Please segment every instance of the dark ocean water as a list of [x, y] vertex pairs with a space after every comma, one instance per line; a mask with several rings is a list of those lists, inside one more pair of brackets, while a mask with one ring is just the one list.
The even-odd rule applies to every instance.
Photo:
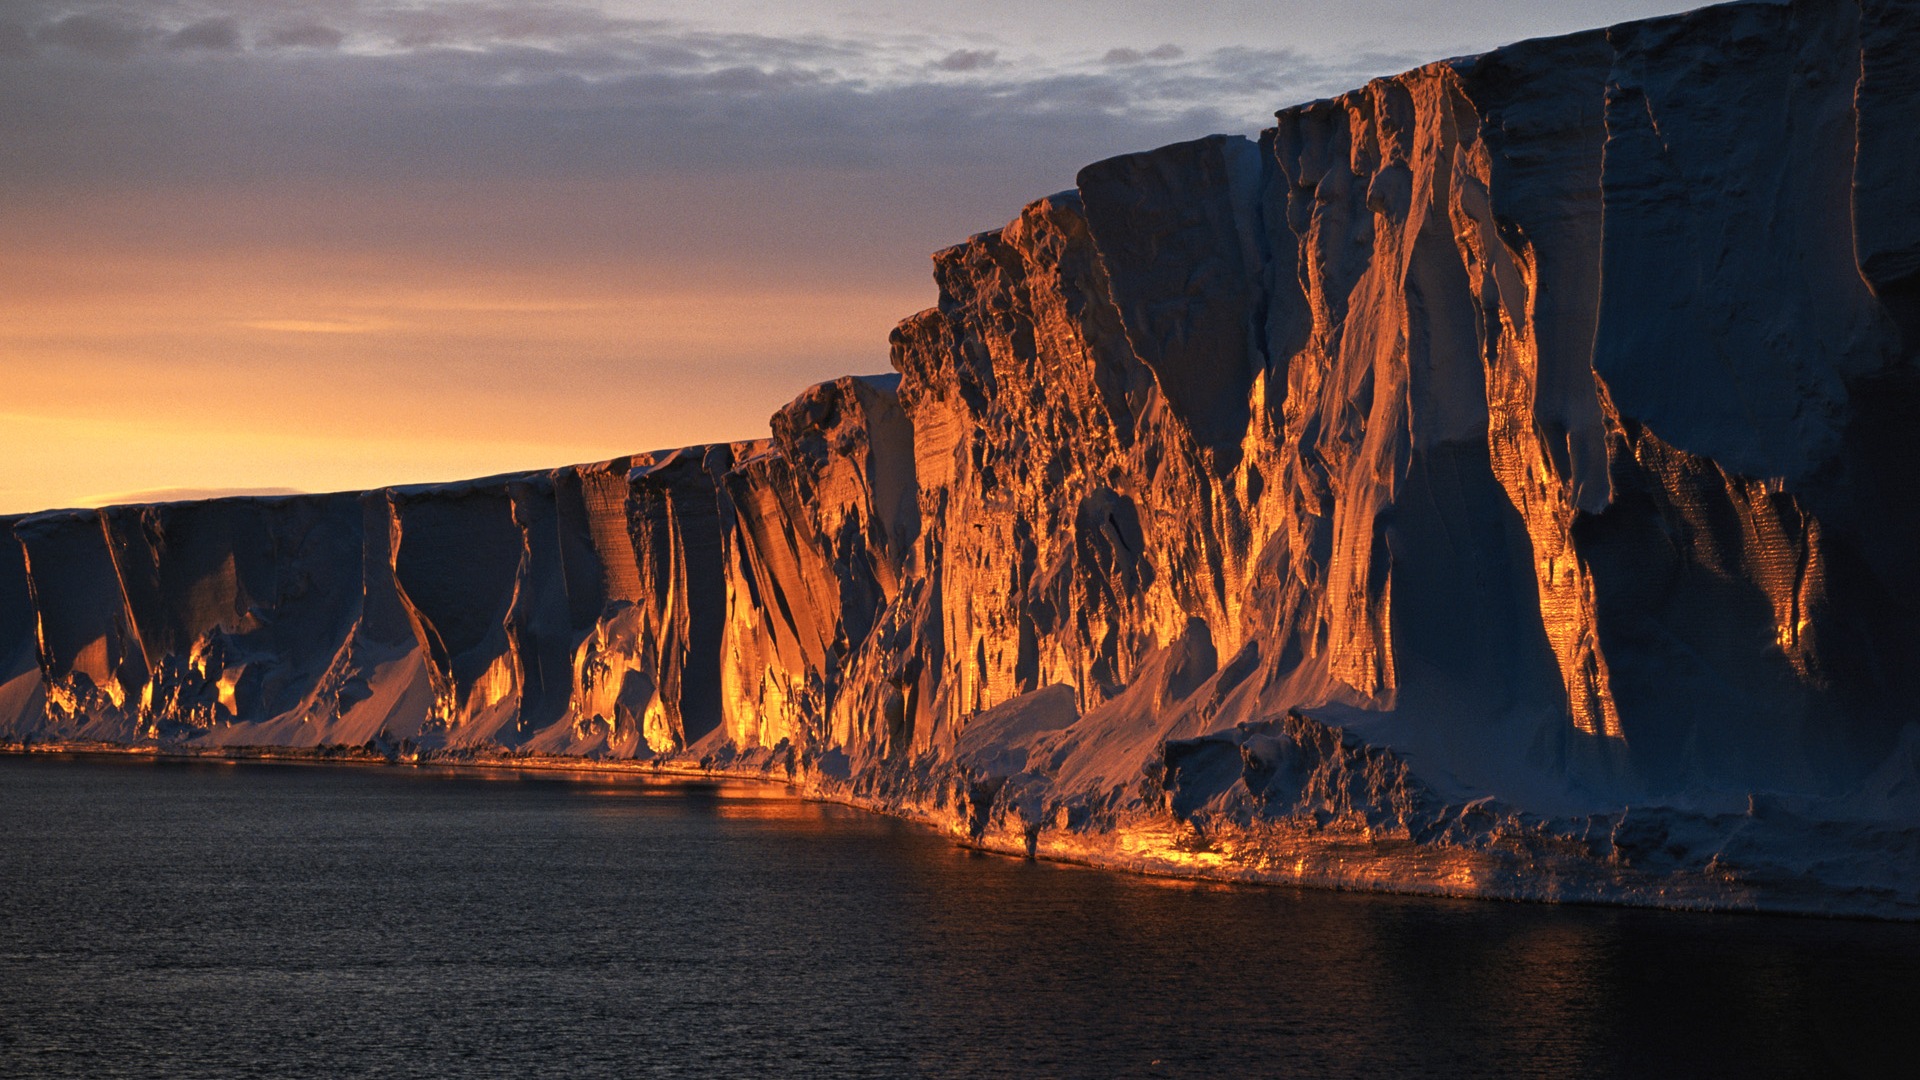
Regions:
[[755, 786], [510, 773], [0, 757], [0, 1076], [1342, 1076], [1910, 1076], [1920, 1061], [1920, 926], [1417, 899], [1262, 888], [1193, 886], [970, 853], [916, 827]]

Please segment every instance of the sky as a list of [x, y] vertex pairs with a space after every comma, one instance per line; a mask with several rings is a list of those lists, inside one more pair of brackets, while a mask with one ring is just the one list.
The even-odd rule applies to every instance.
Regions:
[[0, 0], [0, 514], [220, 492], [360, 489], [605, 459], [640, 450], [765, 435], [767, 416], [812, 381], [886, 370], [890, 327], [935, 301], [928, 255], [1012, 218], [1030, 200], [1069, 187], [1082, 164], [1212, 132], [1258, 132], [1279, 109], [1450, 55], [1696, 6], [1670, 0], [1230, 0], [1193, 4], [1050, 0], [740, 2], [373, 0]]

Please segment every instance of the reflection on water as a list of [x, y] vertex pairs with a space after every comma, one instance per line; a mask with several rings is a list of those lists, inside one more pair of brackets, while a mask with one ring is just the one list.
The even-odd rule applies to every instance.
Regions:
[[629, 776], [0, 758], [0, 1075], [759, 1075], [792, 1076], [1516, 1075], [1520, 1076], [1889, 1075], [1912, 1065], [1920, 926], [1403, 898], [1171, 882], [971, 853], [913, 826], [740, 783], [643, 781]]

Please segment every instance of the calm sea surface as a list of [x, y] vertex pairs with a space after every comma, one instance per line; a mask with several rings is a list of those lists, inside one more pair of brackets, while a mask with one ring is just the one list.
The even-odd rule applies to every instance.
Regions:
[[773, 787], [542, 774], [0, 757], [0, 1076], [1352, 1076], [1410, 1075], [1615, 1076], [1911, 1075], [1920, 1057], [1920, 927], [1184, 885], [964, 852], [934, 834], [878, 816], [790, 799]]

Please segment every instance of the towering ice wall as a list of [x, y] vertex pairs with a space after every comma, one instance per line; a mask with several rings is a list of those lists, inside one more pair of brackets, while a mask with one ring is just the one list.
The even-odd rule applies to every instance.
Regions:
[[757, 449], [721, 444], [540, 473], [358, 494], [246, 498], [50, 513], [6, 520], [17, 543], [0, 575], [1, 704], [14, 735], [229, 746], [375, 745], [387, 749], [501, 749], [627, 757], [681, 748], [721, 727], [718, 650], [724, 622], [723, 534], [732, 524], [720, 486], [736, 455]]
[[1732, 4], [1440, 63], [1283, 113], [1259, 141], [1219, 136], [1099, 163], [1012, 223], [935, 256], [940, 303], [894, 331], [894, 376], [823, 383], [774, 416], [772, 438], [440, 487], [50, 513], [5, 521], [18, 545], [0, 553], [0, 727], [13, 739], [195, 746], [366, 746], [391, 755], [581, 755], [777, 773], [820, 793], [935, 821], [984, 846], [1175, 872], [1497, 895], [1920, 914], [1920, 234], [1920, 6], [1886, 0]]

